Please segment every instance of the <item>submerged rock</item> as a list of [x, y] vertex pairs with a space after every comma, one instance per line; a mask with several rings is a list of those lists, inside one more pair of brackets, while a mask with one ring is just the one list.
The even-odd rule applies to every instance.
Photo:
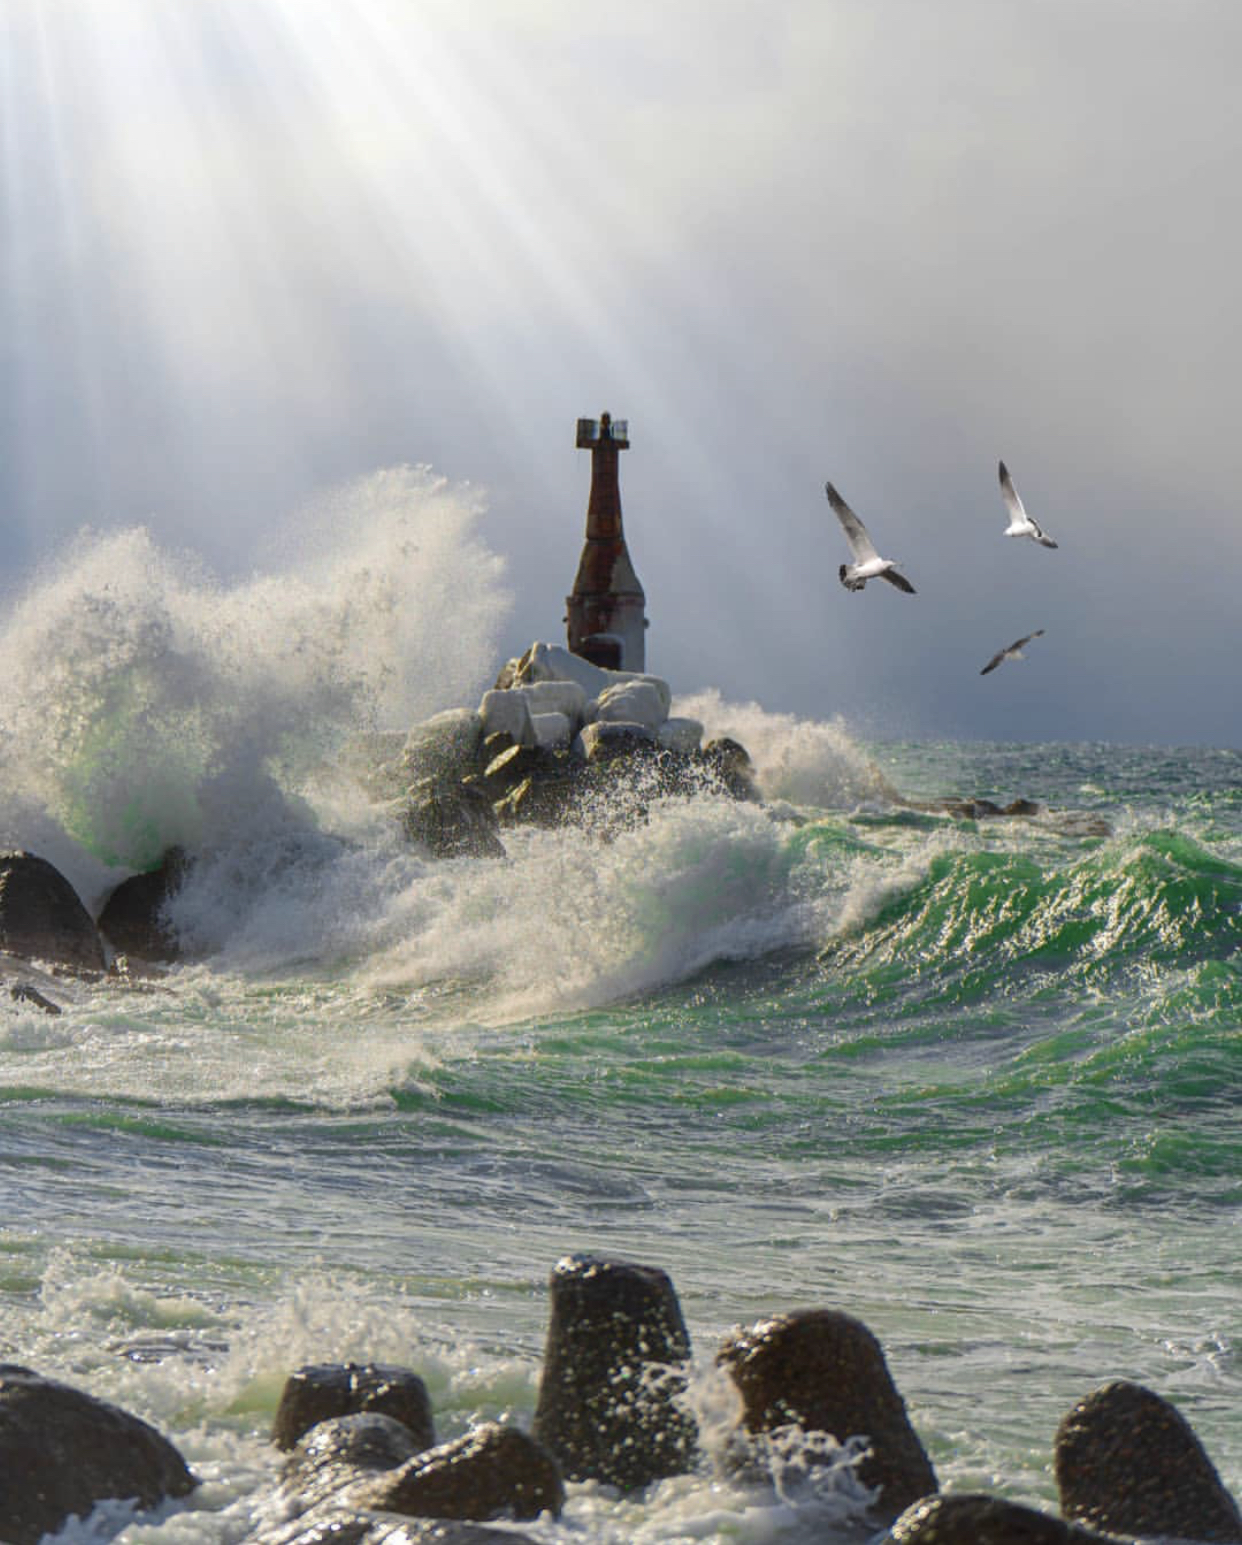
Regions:
[[751, 1433], [765, 1433], [791, 1425], [832, 1436], [839, 1445], [856, 1436], [866, 1436], [870, 1446], [856, 1468], [860, 1481], [879, 1492], [870, 1512], [887, 1523], [916, 1501], [938, 1491], [934, 1469], [907, 1416], [905, 1405], [890, 1375], [880, 1343], [862, 1322], [844, 1312], [813, 1308], [777, 1316], [735, 1333], [724, 1342], [717, 1356], [742, 1394], [744, 1427]]
[[1055, 1437], [1055, 1467], [1062, 1511], [1069, 1518], [1114, 1534], [1168, 1535], [1199, 1541], [1242, 1542], [1242, 1514], [1190, 1426], [1172, 1405], [1145, 1387], [1125, 1381], [1113, 1381], [1087, 1396], [1063, 1418]]
[[572, 1481], [592, 1479], [630, 1489], [690, 1469], [697, 1439], [694, 1421], [678, 1402], [685, 1389], [691, 1344], [669, 1276], [658, 1268], [589, 1256], [567, 1256], [556, 1265], [550, 1278], [551, 1308], [543, 1371], [533, 1429]]
[[0, 853], [0, 948], [23, 958], [35, 959], [77, 970], [103, 971], [107, 965], [99, 932], [72, 886], [50, 862], [25, 850], [12, 850]]
[[99, 1502], [112, 1499], [134, 1500], [142, 1509], [188, 1493], [198, 1484], [176, 1448], [143, 1420], [73, 1387], [13, 1365], [0, 1365], [0, 1530], [7, 1545], [35, 1545], [46, 1534], [58, 1532], [74, 1514], [85, 1518]]

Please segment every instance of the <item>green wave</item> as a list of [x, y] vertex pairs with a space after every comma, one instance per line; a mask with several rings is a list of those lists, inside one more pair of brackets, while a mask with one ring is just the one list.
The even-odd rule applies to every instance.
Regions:
[[1121, 842], [1109, 842], [1058, 864], [1056, 854], [959, 848], [934, 855], [924, 876], [908, 891], [890, 896], [862, 930], [829, 944], [822, 957], [838, 969], [856, 973], [872, 989], [920, 978], [934, 993], [936, 983], [957, 1002], [979, 999], [998, 990], [1010, 991], [1023, 974], [1074, 972], [1080, 979], [1107, 978], [1153, 964], [1185, 966], [1204, 960], [1226, 961], [1242, 944], [1242, 868], [1176, 831], [1158, 830]]

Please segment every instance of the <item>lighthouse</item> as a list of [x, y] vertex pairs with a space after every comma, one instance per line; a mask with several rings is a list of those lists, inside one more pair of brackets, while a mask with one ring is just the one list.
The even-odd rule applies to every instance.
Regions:
[[627, 422], [603, 413], [598, 420], [580, 418], [577, 423], [577, 447], [591, 450], [592, 466], [585, 541], [572, 592], [567, 599], [568, 650], [598, 665], [611, 669], [640, 672], [645, 670], [645, 596], [630, 559], [623, 532], [618, 470], [619, 452], [629, 446]]

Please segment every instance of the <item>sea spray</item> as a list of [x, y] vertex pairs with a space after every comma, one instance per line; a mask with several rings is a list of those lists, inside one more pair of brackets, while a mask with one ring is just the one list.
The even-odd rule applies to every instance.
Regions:
[[673, 712], [702, 722], [706, 740], [726, 736], [743, 743], [754, 762], [761, 791], [766, 799], [824, 808], [851, 807], [862, 802], [895, 797], [896, 791], [839, 718], [828, 721], [807, 720], [794, 715], [768, 712], [755, 702], [740, 704], [728, 702], [715, 687], [676, 697]]
[[483, 508], [475, 492], [454, 489], [422, 469], [397, 468], [328, 495], [288, 536], [278, 569], [224, 586], [188, 557], [160, 550], [145, 529], [83, 534], [19, 599], [0, 634], [0, 783], [7, 841], [46, 850], [87, 891], [99, 891], [112, 870], [150, 869], [169, 845], [222, 847], [269, 827], [276, 807], [287, 804], [282, 821], [313, 825], [312, 813], [295, 802], [298, 788], [318, 761], [347, 735], [377, 725], [406, 729], [416, 718], [475, 695], [488, 676], [507, 599], [500, 586], [500, 563], [472, 534]]

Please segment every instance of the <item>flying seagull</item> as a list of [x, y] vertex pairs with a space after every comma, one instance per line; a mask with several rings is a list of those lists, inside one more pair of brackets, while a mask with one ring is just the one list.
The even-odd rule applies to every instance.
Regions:
[[1041, 628], [1011, 644], [994, 655], [990, 661], [980, 671], [980, 675], [986, 675], [995, 669], [1002, 663], [1008, 660], [1016, 660], [1024, 657], [1022, 652], [1025, 645], [1035, 638], [1042, 636], [1045, 630]]
[[828, 481], [825, 486], [828, 501], [840, 521], [853, 558], [853, 563], [839, 565], [839, 577], [842, 585], [850, 591], [861, 591], [869, 578], [882, 578], [906, 593], [914, 594], [915, 590], [912, 584], [898, 572], [893, 561], [881, 558], [861, 520]]
[[1010, 515], [1010, 523], [1003, 534], [1012, 537], [1029, 537], [1047, 548], [1057, 548], [1058, 543], [1047, 535], [1033, 518], [1027, 514], [1006, 467], [1002, 459], [999, 463], [999, 477], [1002, 496]]

